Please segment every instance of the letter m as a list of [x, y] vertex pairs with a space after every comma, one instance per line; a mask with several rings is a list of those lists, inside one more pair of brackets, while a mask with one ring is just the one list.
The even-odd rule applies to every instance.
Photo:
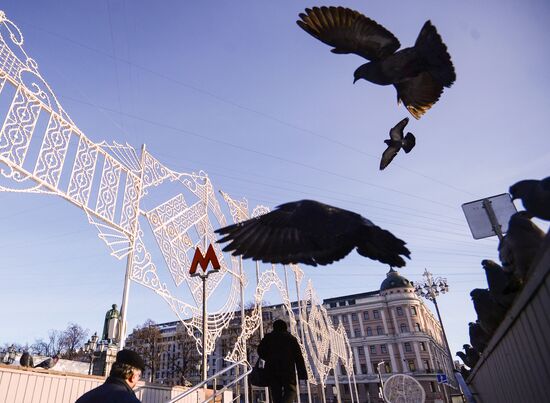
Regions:
[[200, 263], [201, 268], [205, 273], [207, 270], [208, 264], [211, 263], [214, 270], [219, 270], [221, 266], [214, 250], [214, 249], [211, 243], [208, 248], [205, 256], [203, 256], [199, 248], [200, 247], [196, 247], [195, 252], [189, 272], [193, 276], [196, 272], [197, 267]]

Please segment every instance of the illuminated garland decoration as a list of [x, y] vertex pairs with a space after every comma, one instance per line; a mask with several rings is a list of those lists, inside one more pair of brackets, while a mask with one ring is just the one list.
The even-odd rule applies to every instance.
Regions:
[[[217, 293], [228, 294], [220, 309], [209, 312], [205, 349], [208, 355], [214, 350], [216, 341], [229, 325], [243, 299], [242, 293], [248, 282], [238, 258], [231, 256], [227, 262], [216, 240], [214, 229], [227, 223], [207, 173], [180, 173], [166, 167], [143, 147], [140, 154], [129, 144], [94, 143], [78, 128], [60, 104], [52, 90], [40, 73], [37, 64], [23, 49], [23, 37], [17, 26], [0, 11], [0, 92], [15, 90], [0, 131], [0, 191], [57, 195], [81, 209], [90, 223], [96, 227], [99, 237], [117, 259], [128, 258], [131, 280], [151, 289], [166, 301], [196, 342], [197, 348], [201, 353], [202, 302]], [[297, 318], [292, 310], [287, 281], [282, 279], [271, 264], [267, 269], [259, 269], [254, 294], [254, 308], [243, 320], [243, 325], [234, 347], [224, 359], [235, 362], [247, 359], [246, 343], [262, 322], [261, 305], [265, 293], [273, 286], [278, 290], [290, 320], [290, 330], [297, 338], [307, 363], [308, 378], [311, 383], [319, 382], [324, 386], [329, 372], [339, 361], [353, 376], [353, 362], [349, 342], [342, 325], [335, 330], [325, 308], [317, 301], [310, 281]], [[202, 295], [201, 279], [189, 276], [188, 270], [196, 247], [204, 253], [207, 246], [212, 244], [221, 265], [220, 271], [208, 278], [206, 295]], [[160, 274], [145, 241], [144, 222], [148, 224], [165, 261], [168, 273], [179, 294], [183, 294], [182, 286], [186, 286], [189, 298], [176, 297]], [[257, 206], [250, 216], [247, 200], [237, 201], [221, 192], [235, 223], [270, 212], [266, 206]], [[153, 189], [168, 182], [180, 189], [176, 194], [159, 204], [151, 204]], [[305, 275], [298, 265], [290, 265], [298, 291]], [[48, 122], [45, 131], [35, 130], [40, 115], [46, 115]], [[32, 142], [41, 145], [37, 155], [28, 154]], [[224, 280], [230, 284], [229, 289], [220, 286]], [[298, 330], [298, 323], [304, 332], [305, 341]]]

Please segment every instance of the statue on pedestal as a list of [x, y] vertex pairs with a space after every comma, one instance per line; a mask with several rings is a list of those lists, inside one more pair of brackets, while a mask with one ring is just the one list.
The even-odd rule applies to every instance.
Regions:
[[108, 340], [109, 342], [118, 340], [119, 326], [119, 322], [120, 314], [117, 309], [117, 305], [113, 304], [111, 309], [106, 312], [103, 330], [102, 335], [102, 340]]

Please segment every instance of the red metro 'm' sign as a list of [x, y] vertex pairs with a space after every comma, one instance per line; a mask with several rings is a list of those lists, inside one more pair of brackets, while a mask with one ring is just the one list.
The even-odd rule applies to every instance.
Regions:
[[213, 246], [210, 244], [205, 255], [203, 256], [199, 248], [200, 247], [196, 247], [195, 252], [189, 272], [191, 275], [195, 275], [197, 267], [200, 263], [202, 269], [206, 274], [207, 268], [209, 263], [211, 263], [214, 270], [219, 270], [221, 266], [214, 250]]

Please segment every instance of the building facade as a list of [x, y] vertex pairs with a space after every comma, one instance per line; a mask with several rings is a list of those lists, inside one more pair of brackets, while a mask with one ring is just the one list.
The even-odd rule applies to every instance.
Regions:
[[[394, 374], [406, 374], [414, 377], [426, 391], [426, 402], [445, 402], [443, 385], [438, 385], [436, 375], [443, 372], [452, 381], [451, 361], [446, 351], [440, 324], [421, 298], [416, 295], [412, 283], [391, 269], [379, 290], [327, 299], [322, 302], [336, 327], [340, 322], [345, 329], [353, 351], [355, 379], [360, 402], [382, 402], [379, 396], [380, 376], [383, 381]], [[146, 370], [144, 377], [154, 382], [172, 385], [194, 384], [200, 380], [200, 355], [192, 338], [188, 336], [184, 327], [179, 321], [156, 325], [159, 337], [155, 345], [157, 362]], [[233, 346], [240, 332], [240, 312], [237, 312], [229, 327], [218, 340], [214, 352], [208, 358], [208, 377], [230, 365], [224, 358]], [[263, 317], [266, 331], [270, 330], [272, 320], [287, 316], [285, 309], [282, 305], [263, 307]], [[351, 402], [351, 393], [345, 368], [336, 367], [338, 377], [342, 402]], [[256, 360], [256, 348], [259, 341], [259, 331], [249, 341], [249, 362], [254, 364]], [[336, 401], [334, 394], [334, 374], [327, 379], [327, 401]], [[143, 341], [136, 339], [133, 332], [127, 339], [127, 347], [137, 349]], [[223, 384], [239, 375], [233, 369], [217, 380], [218, 384]]]
[[[323, 303], [332, 318], [333, 324], [343, 324], [353, 350], [354, 360], [354, 369], [360, 402], [375, 402], [382, 401], [379, 397], [379, 371], [382, 381], [394, 374], [403, 373], [414, 377], [424, 387], [427, 402], [445, 401], [443, 387], [437, 383], [437, 373], [447, 374], [448, 379], [453, 380], [452, 363], [446, 351], [441, 326], [433, 314], [415, 293], [412, 283], [391, 269], [379, 290], [327, 299]], [[343, 368], [336, 368], [339, 377], [343, 401], [351, 401], [349, 388], [345, 383], [347, 377]], [[333, 377], [329, 377], [327, 384], [335, 385]], [[328, 395], [332, 395], [332, 388], [328, 387]]]

